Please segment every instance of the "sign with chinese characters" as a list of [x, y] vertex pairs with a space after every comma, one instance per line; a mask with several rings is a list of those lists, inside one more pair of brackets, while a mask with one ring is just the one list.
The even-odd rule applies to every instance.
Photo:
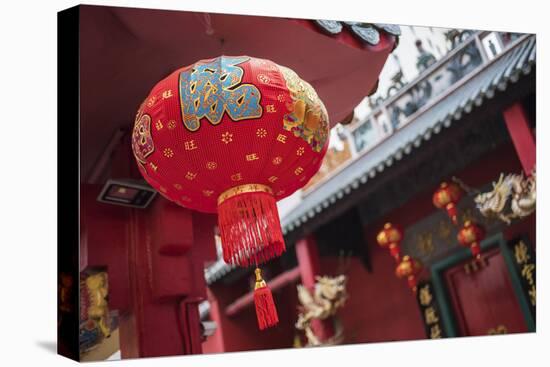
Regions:
[[446, 337], [443, 327], [433, 288], [431, 281], [423, 281], [425, 282], [420, 282], [418, 286], [417, 299], [422, 316], [425, 327], [427, 337], [430, 339], [437, 339]]
[[535, 267], [536, 261], [534, 252], [532, 248], [525, 237], [521, 237], [507, 243], [512, 254], [515, 266], [519, 275], [522, 289], [528, 301], [533, 319], [536, 315], [536, 271]]

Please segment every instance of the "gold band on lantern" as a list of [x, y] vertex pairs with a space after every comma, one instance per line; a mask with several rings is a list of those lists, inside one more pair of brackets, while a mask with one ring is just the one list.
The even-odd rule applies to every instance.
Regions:
[[263, 192], [273, 194], [272, 189], [268, 186], [260, 184], [247, 184], [238, 186], [229, 189], [220, 194], [218, 198], [217, 203], [219, 205], [229, 198], [242, 194], [246, 193], [259, 192]]

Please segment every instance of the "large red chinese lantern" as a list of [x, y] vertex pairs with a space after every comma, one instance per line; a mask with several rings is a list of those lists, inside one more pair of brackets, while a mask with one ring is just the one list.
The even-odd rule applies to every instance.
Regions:
[[457, 184], [453, 183], [442, 182], [439, 188], [433, 195], [433, 204], [438, 208], [446, 210], [448, 215], [452, 219], [453, 224], [458, 225], [457, 214], [457, 210], [456, 206], [462, 197], [463, 191]]
[[[244, 56], [234, 57], [223, 56], [202, 61], [175, 71], [155, 86], [138, 110], [132, 137], [132, 147], [139, 169], [146, 180], [166, 198], [184, 207], [210, 213], [217, 212], [224, 262], [241, 266], [258, 265], [281, 254], [285, 249], [276, 205], [276, 201], [288, 196], [306, 184], [318, 170], [327, 148], [329, 137], [329, 122], [325, 107], [312, 87], [291, 70], [267, 60]], [[262, 330], [279, 322], [270, 292], [258, 268], [255, 295], [259, 325]]]
[[469, 247], [471, 251], [473, 256], [478, 260], [481, 256], [481, 250], [480, 243], [485, 237], [485, 231], [483, 227], [469, 220], [465, 221], [463, 226], [457, 234], [457, 238], [460, 244], [465, 247]]

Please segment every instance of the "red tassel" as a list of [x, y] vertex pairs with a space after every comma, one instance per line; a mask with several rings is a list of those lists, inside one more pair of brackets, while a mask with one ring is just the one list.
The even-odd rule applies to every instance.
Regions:
[[400, 261], [401, 257], [400, 250], [401, 252], [399, 245], [396, 243], [391, 243], [389, 246], [390, 253], [391, 255], [395, 260], [398, 264]]
[[446, 210], [454, 225], [458, 225], [457, 210], [456, 206], [454, 203], [450, 203], [446, 205]]
[[251, 184], [233, 188], [222, 194], [218, 200], [218, 219], [224, 259], [226, 263], [244, 266], [263, 263], [270, 259], [280, 256], [285, 250], [285, 246], [275, 199], [268, 186]]
[[256, 268], [255, 272], [256, 276], [256, 280], [254, 292], [254, 300], [259, 329], [262, 330], [276, 325], [279, 321], [275, 305], [271, 291], [261, 276], [261, 269]]
[[481, 249], [478, 242], [473, 242], [470, 246], [471, 251], [473, 255], [476, 259], [480, 259], [481, 257]]
[[415, 275], [411, 275], [407, 277], [408, 283], [408, 285], [411, 290], [415, 293], [416, 293], [417, 289], [417, 279]]

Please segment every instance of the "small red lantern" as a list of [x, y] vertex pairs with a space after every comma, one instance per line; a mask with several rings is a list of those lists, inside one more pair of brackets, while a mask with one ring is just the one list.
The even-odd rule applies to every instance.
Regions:
[[456, 206], [462, 196], [463, 192], [461, 188], [457, 184], [453, 183], [442, 182], [438, 190], [434, 193], [433, 198], [433, 203], [437, 208], [446, 210], [448, 215], [452, 219], [453, 224], [458, 225], [457, 214], [457, 210]]
[[400, 259], [400, 243], [403, 238], [403, 233], [401, 229], [391, 223], [386, 223], [383, 229], [378, 233], [377, 238], [378, 245], [384, 248], [388, 247], [391, 255], [398, 263]]
[[481, 257], [481, 252], [480, 243], [485, 237], [485, 232], [484, 228], [477, 224], [467, 219], [464, 224], [464, 225], [458, 233], [457, 238], [460, 244], [465, 247], [469, 247], [474, 257], [478, 259]]
[[[155, 86], [137, 111], [132, 137], [132, 147], [141, 175], [164, 197], [182, 206], [203, 212], [217, 212], [224, 262], [241, 266], [258, 265], [282, 254], [285, 248], [276, 202], [290, 195], [305, 185], [318, 170], [328, 147], [329, 135], [329, 124], [327, 111], [311, 85], [299, 78], [295, 72], [271, 61], [244, 56], [234, 57], [222, 56], [214, 59], [202, 60], [173, 72]], [[258, 280], [255, 294], [266, 302], [256, 302], [260, 329], [271, 326], [277, 322], [276, 311], [271, 297], [264, 295], [269, 289], [257, 270]]]
[[412, 258], [408, 255], [405, 255], [397, 266], [395, 272], [397, 277], [401, 279], [403, 278], [407, 278], [409, 288], [415, 293], [417, 289], [417, 275], [421, 272], [423, 267], [421, 263], [417, 260]]

